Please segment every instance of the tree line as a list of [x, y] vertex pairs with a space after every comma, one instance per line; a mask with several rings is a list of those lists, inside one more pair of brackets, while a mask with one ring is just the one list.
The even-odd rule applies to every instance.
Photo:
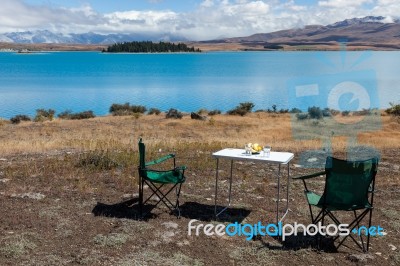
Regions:
[[169, 42], [164, 42], [154, 43], [150, 41], [134, 41], [132, 42], [116, 43], [112, 45], [107, 47], [107, 52], [114, 53], [122, 52], [135, 53], [160, 53], [160, 52], [164, 53], [173, 52], [201, 52], [201, 50], [197, 48], [192, 47], [188, 47], [185, 43], [177, 43], [177, 44]]

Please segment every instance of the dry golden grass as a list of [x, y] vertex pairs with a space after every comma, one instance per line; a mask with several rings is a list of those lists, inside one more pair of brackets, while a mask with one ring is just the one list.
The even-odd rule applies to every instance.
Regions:
[[[54, 121], [40, 123], [26, 122], [16, 125], [5, 123], [0, 123], [0, 152], [1, 156], [25, 153], [44, 153], [65, 150], [84, 151], [98, 149], [119, 149], [136, 148], [136, 143], [139, 136], [145, 137], [146, 143], [162, 143], [170, 147], [176, 147], [183, 143], [187, 145], [199, 145], [199, 143], [220, 143], [224, 146], [241, 147], [248, 142], [264, 144], [270, 144], [274, 150], [283, 150], [296, 152], [308, 149], [315, 149], [320, 148], [322, 143], [319, 139], [298, 141], [293, 138], [291, 126], [292, 122], [290, 115], [259, 113], [253, 113], [244, 117], [224, 115], [217, 115], [206, 121], [193, 120], [186, 116], [180, 120], [168, 119], [162, 114], [158, 116], [152, 115], [145, 115], [138, 118], [129, 116], [125, 117], [115, 117], [109, 116], [86, 120], [75, 121], [58, 119]], [[382, 116], [382, 130], [358, 134], [357, 143], [372, 146], [378, 149], [395, 148], [400, 148], [400, 124], [388, 116]], [[333, 151], [343, 151], [347, 145], [348, 138], [343, 137], [332, 137]], [[320, 130], [324, 128], [324, 123], [316, 125]]]

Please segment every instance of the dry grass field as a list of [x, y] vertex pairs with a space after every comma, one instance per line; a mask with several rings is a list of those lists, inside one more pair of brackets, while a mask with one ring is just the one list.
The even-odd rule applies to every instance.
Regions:
[[[303, 151], [321, 148], [322, 140], [297, 140], [293, 138], [296, 127], [288, 114], [270, 114], [260, 112], [242, 116], [215, 115], [204, 121], [192, 120], [188, 115], [180, 119], [166, 119], [164, 114], [115, 117], [110, 116], [78, 121], [56, 119], [45, 122], [23, 122], [15, 125], [0, 119], [0, 233], [0, 265], [252, 265], [380, 265], [400, 265], [400, 255], [400, 123], [389, 116], [382, 116], [380, 129], [355, 135], [357, 143], [374, 147], [381, 155], [374, 206], [373, 223], [384, 228], [387, 235], [372, 238], [369, 258], [353, 258], [352, 254], [360, 255], [360, 251], [344, 247], [337, 250], [317, 248], [311, 239], [291, 238], [283, 243], [269, 236], [247, 242], [244, 237], [227, 237], [187, 236], [188, 221], [197, 219], [204, 223], [216, 223], [213, 218], [215, 175], [215, 162], [210, 153], [226, 147], [243, 147], [246, 142], [270, 144], [274, 151], [290, 151], [296, 155], [290, 167], [291, 175], [295, 176], [316, 171], [300, 167], [299, 156]], [[153, 216], [143, 220], [137, 219], [136, 213], [138, 152], [137, 139], [142, 136], [148, 148], [148, 160], [173, 152], [177, 154], [177, 163], [187, 165], [187, 180], [183, 187], [181, 199], [182, 217], [178, 219], [162, 208], [153, 209]], [[218, 221], [226, 224], [233, 221], [246, 223], [273, 222], [276, 191], [275, 167], [254, 163], [236, 162], [234, 166], [233, 205]], [[289, 187], [284, 186], [283, 191], [290, 190], [289, 203], [290, 211], [284, 223], [309, 223], [309, 215], [301, 182], [291, 181]], [[345, 158], [349, 138], [334, 135], [330, 138], [334, 156]], [[221, 189], [226, 196], [229, 163], [221, 161]], [[331, 126], [330, 121], [326, 119], [308, 125], [315, 133]], [[323, 178], [311, 184], [321, 186]], [[350, 117], [345, 122], [350, 123], [355, 117]]]

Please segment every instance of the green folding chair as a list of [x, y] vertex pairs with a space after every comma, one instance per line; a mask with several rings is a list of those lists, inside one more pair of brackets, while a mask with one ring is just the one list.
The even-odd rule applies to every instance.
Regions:
[[[150, 211], [143, 214], [143, 206], [154, 196], [159, 197], [153, 208], [157, 207], [158, 204], [162, 202], [171, 212], [177, 211], [180, 218], [179, 200], [180, 193], [182, 184], [184, 183], [186, 178], [184, 174], [186, 167], [184, 166], [176, 167], [175, 156], [174, 154], [169, 154], [161, 158], [149, 162], [145, 162], [145, 145], [140, 137], [138, 145], [139, 145], [139, 165], [138, 169], [139, 173], [139, 209], [141, 217], [145, 217]], [[173, 168], [169, 170], [157, 170], [148, 167], [155, 166], [169, 159], [173, 159]], [[146, 199], [144, 201], [144, 185], [147, 185], [151, 191], [151, 195]], [[173, 204], [170, 199], [167, 197], [169, 193], [173, 191], [175, 189], [176, 200]]]
[[[370, 238], [370, 234], [367, 235], [366, 246], [361, 233], [360, 236], [361, 245], [352, 234], [353, 229], [358, 230], [363, 219], [369, 214], [368, 228], [371, 227], [373, 204], [373, 198], [375, 186], [375, 177], [377, 172], [378, 162], [378, 158], [373, 158], [362, 161], [350, 161], [342, 160], [331, 157], [327, 157], [325, 167], [325, 171], [309, 175], [293, 178], [303, 181], [305, 189], [305, 194], [309, 207], [312, 223], [316, 225], [319, 221], [323, 225], [326, 217], [330, 217], [336, 225], [342, 224], [339, 220], [333, 213], [337, 211], [349, 211], [354, 213], [354, 219], [349, 225], [350, 234], [343, 237], [336, 247], [338, 249], [349, 236], [363, 252], [367, 252], [369, 248]], [[321, 196], [309, 190], [307, 186], [306, 180], [312, 178], [317, 177], [322, 175], [326, 176], [324, 192]], [[313, 213], [313, 208], [319, 209], [318, 215], [314, 216]], [[339, 238], [339, 234], [332, 239], [335, 241]]]

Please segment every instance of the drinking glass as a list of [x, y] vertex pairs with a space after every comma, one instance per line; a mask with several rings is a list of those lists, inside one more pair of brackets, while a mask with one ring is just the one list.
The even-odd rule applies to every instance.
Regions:
[[263, 149], [264, 155], [263, 153], [264, 157], [270, 157], [271, 147], [272, 146], [266, 145], [265, 145]]
[[252, 152], [252, 149], [250, 145], [246, 144], [245, 147], [245, 155], [247, 156], [251, 156]]

